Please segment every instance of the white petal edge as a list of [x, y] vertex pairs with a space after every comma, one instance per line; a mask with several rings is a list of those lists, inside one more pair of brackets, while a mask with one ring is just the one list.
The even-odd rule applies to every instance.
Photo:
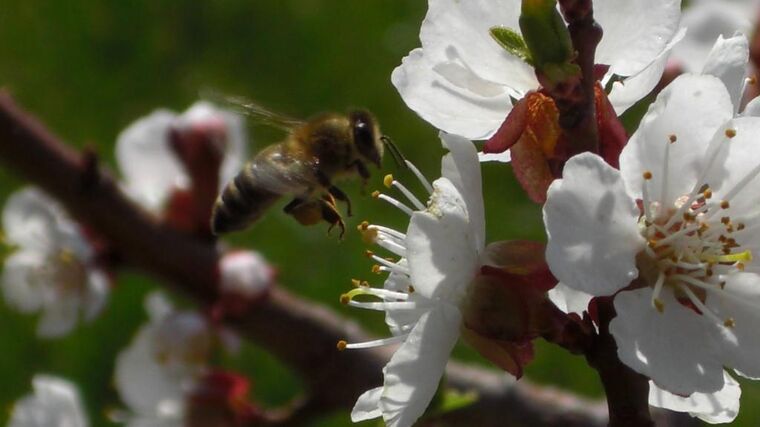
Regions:
[[548, 298], [562, 311], [567, 314], [574, 313], [582, 316], [582, 313], [588, 309], [588, 305], [594, 296], [587, 293], [573, 289], [560, 282], [556, 286], [548, 291]]
[[738, 414], [740, 405], [741, 389], [739, 383], [724, 371], [724, 385], [722, 389], [714, 393], [694, 393], [687, 397], [678, 396], [658, 387], [650, 380], [649, 405], [679, 412], [684, 412], [711, 424], [726, 423], [732, 422]]
[[618, 355], [621, 361], [634, 370], [648, 377], [659, 386], [675, 394], [686, 395], [696, 392], [711, 393], [720, 390], [724, 383], [722, 362], [718, 349], [712, 347], [712, 339], [716, 326], [704, 317], [678, 303], [669, 287], [663, 289], [659, 296], [665, 308], [661, 314], [652, 305], [652, 289], [647, 287], [629, 291], [624, 291], [615, 296], [614, 304], [617, 315], [610, 323], [609, 328], [618, 346]]
[[8, 427], [88, 427], [89, 423], [76, 386], [69, 381], [50, 375], [38, 374], [32, 379], [33, 393], [21, 399], [14, 405], [9, 422]]
[[475, 234], [476, 250], [480, 253], [485, 246], [485, 218], [481, 170], [476, 148], [472, 142], [465, 138], [455, 135], [440, 133], [440, 137], [443, 143], [450, 152], [442, 158], [442, 176], [449, 179], [459, 191], [466, 204], [470, 225]]
[[380, 405], [387, 427], [410, 427], [423, 414], [436, 392], [450, 354], [459, 337], [461, 321], [461, 314], [456, 307], [446, 304], [441, 304], [421, 317], [407, 339], [395, 353], [384, 369], [384, 382]]
[[731, 37], [724, 39], [722, 35], [718, 37], [713, 47], [708, 56], [701, 74], [708, 74], [719, 78], [724, 84], [729, 91], [734, 108], [734, 112], [738, 111], [743, 93], [745, 77], [747, 73], [747, 64], [749, 60], [749, 47], [747, 38], [742, 34], [738, 34]]
[[638, 276], [635, 260], [636, 255], [645, 245], [638, 229], [638, 209], [626, 191], [619, 173], [598, 156], [590, 153], [582, 153], [571, 158], [565, 165], [562, 179], [555, 180], [548, 189], [547, 201], [544, 206], [543, 215], [548, 237], [546, 256], [551, 271], [561, 282], [570, 287], [597, 296], [610, 295], [627, 285]]
[[376, 418], [382, 416], [382, 411], [379, 406], [380, 397], [382, 396], [383, 387], [376, 387], [365, 392], [359, 397], [351, 413], [351, 422], [358, 422]]

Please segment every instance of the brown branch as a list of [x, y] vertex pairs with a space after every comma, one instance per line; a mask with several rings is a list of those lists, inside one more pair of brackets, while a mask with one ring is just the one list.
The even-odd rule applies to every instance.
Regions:
[[[214, 245], [202, 242], [163, 226], [124, 196], [112, 178], [98, 168], [91, 153], [81, 154], [64, 144], [35, 119], [17, 106], [9, 94], [0, 91], [0, 160], [26, 179], [39, 186], [62, 202], [72, 215], [109, 241], [127, 264], [163, 278], [177, 291], [204, 305], [214, 302], [217, 296], [216, 288], [218, 252]], [[339, 316], [326, 308], [299, 298], [280, 288], [274, 288], [268, 297], [242, 318], [228, 320], [241, 334], [262, 346], [286, 363], [306, 382], [308, 393], [293, 412], [295, 417], [271, 421], [270, 425], [298, 425], [315, 416], [334, 410], [350, 408], [362, 392], [382, 383], [381, 371], [390, 354], [387, 348], [358, 351], [337, 352], [335, 345], [338, 340], [360, 341], [369, 339], [358, 325]], [[434, 418], [431, 423], [444, 419], [448, 425], [504, 426], [511, 425], [529, 426], [550, 425], [575, 426], [601, 426], [606, 424], [606, 411], [603, 404], [584, 400], [567, 393], [536, 386], [527, 381], [514, 382], [503, 374], [479, 368], [467, 367], [452, 361], [447, 370], [448, 384], [458, 389], [476, 391], [481, 398], [473, 405]]]

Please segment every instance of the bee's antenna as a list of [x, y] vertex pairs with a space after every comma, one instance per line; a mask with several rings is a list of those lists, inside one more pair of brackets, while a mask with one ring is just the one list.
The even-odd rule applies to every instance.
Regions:
[[404, 169], [409, 168], [406, 164], [405, 158], [396, 145], [395, 145], [390, 137], [386, 135], [381, 135], [380, 139], [383, 143], [390, 153], [395, 163], [400, 167]]

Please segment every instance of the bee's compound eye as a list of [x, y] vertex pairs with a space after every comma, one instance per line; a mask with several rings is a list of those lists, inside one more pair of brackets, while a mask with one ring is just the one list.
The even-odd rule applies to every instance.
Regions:
[[367, 122], [359, 120], [354, 123], [353, 131], [354, 135], [354, 139], [356, 144], [361, 147], [369, 147], [373, 145], [374, 139], [372, 134], [372, 130], [371, 126]]
[[362, 111], [358, 111], [351, 114], [352, 121], [354, 142], [358, 150], [361, 155], [379, 166], [381, 155], [376, 144], [375, 126], [372, 117], [366, 112]]

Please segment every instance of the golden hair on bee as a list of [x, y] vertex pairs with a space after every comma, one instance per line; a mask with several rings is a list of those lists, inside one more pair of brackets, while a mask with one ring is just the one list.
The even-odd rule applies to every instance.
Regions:
[[218, 197], [212, 212], [211, 225], [214, 235], [243, 229], [254, 223], [282, 196], [293, 196], [292, 200], [284, 207], [284, 212], [292, 216], [301, 224], [310, 225], [325, 221], [331, 225], [328, 231], [338, 225], [341, 237], [345, 231], [345, 225], [336, 205], [338, 200], [347, 204], [347, 214], [351, 216], [350, 198], [334, 183], [341, 179], [361, 178], [365, 183], [370, 176], [368, 163], [380, 167], [385, 146], [389, 146], [395, 159], [400, 155], [387, 137], [381, 134], [377, 121], [369, 111], [358, 109], [345, 114], [335, 113], [323, 113], [303, 122], [277, 114], [247, 100], [226, 98], [237, 110], [251, 116], [257, 122], [284, 129], [288, 133], [282, 141], [266, 147], [256, 154], [224, 189]]

